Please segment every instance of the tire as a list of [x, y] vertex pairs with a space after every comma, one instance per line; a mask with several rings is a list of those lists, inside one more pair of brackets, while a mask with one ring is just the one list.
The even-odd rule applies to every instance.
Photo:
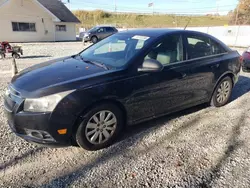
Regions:
[[98, 42], [98, 38], [95, 36], [94, 35], [91, 39], [92, 43], [94, 44]]
[[[90, 151], [94, 151], [102, 149], [107, 147], [111, 145], [119, 134], [124, 126], [124, 119], [123, 115], [121, 111], [117, 106], [113, 104], [106, 103], [94, 107], [83, 116], [82, 121], [77, 129], [75, 138], [78, 145], [83, 148]], [[103, 123], [102, 125], [101, 118], [101, 112], [103, 115]], [[106, 123], [105, 125], [105, 121], [106, 119]], [[109, 118], [107, 117], [110, 116]]]
[[228, 76], [226, 76], [218, 83], [214, 91], [213, 95], [211, 99], [211, 106], [218, 107], [220, 107], [226, 105], [228, 103], [231, 96], [233, 85], [232, 79]]
[[17, 53], [13, 53], [12, 56], [13, 58], [18, 59], [20, 58], [20, 55]]
[[4, 60], [3, 59], [5, 58], [5, 54], [0, 54], [0, 59]]

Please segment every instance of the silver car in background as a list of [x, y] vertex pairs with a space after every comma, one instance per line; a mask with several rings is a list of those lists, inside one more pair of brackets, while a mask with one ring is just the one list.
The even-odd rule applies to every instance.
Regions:
[[81, 32], [79, 36], [80, 38], [84, 40], [84, 42], [87, 42], [91, 41], [92, 43], [96, 43], [101, 40], [105, 38], [118, 32], [118, 31], [115, 27], [109, 26], [97, 26], [95, 27], [94, 27], [88, 31], [86, 32]]

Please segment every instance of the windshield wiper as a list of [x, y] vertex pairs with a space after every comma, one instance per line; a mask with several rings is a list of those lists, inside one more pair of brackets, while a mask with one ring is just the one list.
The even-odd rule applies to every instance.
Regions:
[[103, 68], [107, 70], [109, 70], [109, 69], [105, 64], [97, 62], [98, 61], [94, 61], [85, 59], [79, 54], [80, 59], [85, 62], [99, 67]]

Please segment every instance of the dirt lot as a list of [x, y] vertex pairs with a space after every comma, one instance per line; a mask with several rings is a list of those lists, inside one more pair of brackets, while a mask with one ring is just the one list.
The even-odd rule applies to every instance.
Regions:
[[[88, 152], [82, 149], [73, 147], [56, 149], [46, 148], [29, 143], [15, 136], [9, 129], [4, 116], [2, 96], [7, 85], [11, 78], [10, 69], [11, 71], [10, 60], [1, 61], [0, 91], [1, 97], [0, 124], [0, 187], [127, 187], [199, 187], [203, 188], [214, 187], [250, 187], [250, 120], [249, 116], [250, 106], [250, 74], [242, 73], [233, 93], [231, 102], [223, 108], [214, 108], [203, 105], [135, 126], [125, 130], [122, 137], [116, 144], [109, 148], [96, 152]], [[40, 44], [24, 44], [25, 57], [17, 61], [19, 70], [49, 59], [70, 55], [80, 51], [84, 46], [80, 43], [44, 43]]]

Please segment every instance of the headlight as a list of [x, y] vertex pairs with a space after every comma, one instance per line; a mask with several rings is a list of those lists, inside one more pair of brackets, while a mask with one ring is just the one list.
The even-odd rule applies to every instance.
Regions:
[[86, 33], [85, 32], [84, 37], [88, 37], [90, 34], [91, 33]]
[[9, 96], [10, 92], [9, 88], [8, 87], [5, 91], [5, 95], [8, 96]]
[[74, 91], [75, 90], [70, 90], [72, 91], [69, 91], [58, 93], [51, 95], [45, 96], [45, 97], [30, 99], [29, 98], [25, 99], [24, 106], [24, 111], [31, 112], [52, 112], [55, 108], [58, 103], [66, 96]]

